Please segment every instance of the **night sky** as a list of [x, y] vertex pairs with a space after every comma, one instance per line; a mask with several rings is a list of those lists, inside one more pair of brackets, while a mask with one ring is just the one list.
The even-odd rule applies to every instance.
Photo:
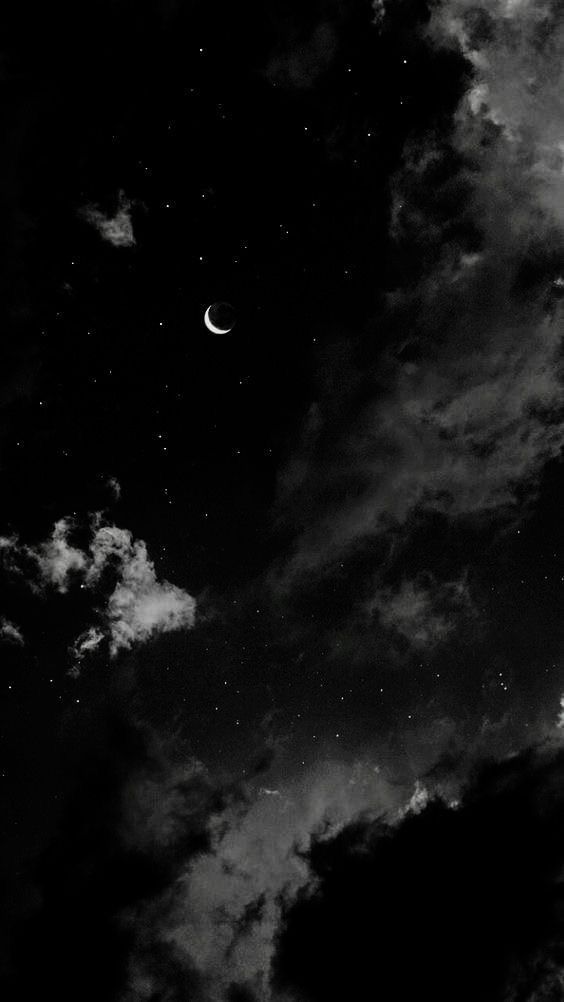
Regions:
[[0, 576], [1, 988], [9, 1002], [53, 995], [60, 1002], [411, 1002], [415, 997], [464, 1002], [551, 1002], [563, 998], [564, 729], [564, 355], [564, 17], [559, 0], [248, 0], [243, 5], [194, 0], [106, 0], [41, 4], [20, 0], [0, 12], [1, 133], [0, 184]]

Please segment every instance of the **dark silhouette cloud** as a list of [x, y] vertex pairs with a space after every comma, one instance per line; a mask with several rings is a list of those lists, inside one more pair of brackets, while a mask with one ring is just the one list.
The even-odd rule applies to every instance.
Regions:
[[305, 1002], [371, 998], [401, 1002], [418, 998], [464, 1002], [527, 1002], [561, 998], [564, 981], [564, 922], [562, 873], [564, 861], [564, 750], [547, 749], [528, 752], [479, 768], [457, 804], [449, 805], [435, 798], [417, 813], [409, 812], [397, 826], [382, 822], [353, 822], [332, 839], [316, 841], [309, 854], [312, 882], [285, 912], [274, 964], [274, 985]]

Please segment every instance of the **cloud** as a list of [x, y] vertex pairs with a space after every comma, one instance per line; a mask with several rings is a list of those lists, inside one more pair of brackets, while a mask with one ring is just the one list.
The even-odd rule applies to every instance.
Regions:
[[119, 500], [121, 496], [121, 486], [117, 478], [113, 477], [109, 477], [107, 481], [107, 486], [112, 492], [115, 500]]
[[19, 627], [3, 616], [0, 620], [0, 641], [10, 642], [19, 645], [24, 645], [25, 641], [22, 633]]
[[[455, 920], [465, 904], [455, 896], [474, 892], [473, 876], [486, 858], [475, 887], [476, 897], [487, 888], [493, 861], [504, 852], [499, 868], [501, 883], [530, 872], [538, 859], [527, 839], [527, 825], [520, 827], [519, 803], [532, 807], [543, 831], [549, 832], [558, 807], [561, 772], [548, 753], [508, 759], [484, 772], [461, 793], [460, 773], [452, 784], [441, 775], [399, 777], [369, 755], [352, 762], [320, 761], [292, 776], [284, 768], [273, 786], [259, 785], [264, 777], [214, 776], [174, 735], [159, 737], [149, 727], [114, 720], [102, 725], [99, 719], [89, 737], [87, 754], [75, 764], [75, 779], [59, 831], [35, 870], [39, 894], [27, 920], [18, 930], [7, 997], [33, 997], [39, 981], [44, 991], [56, 985], [60, 1002], [75, 999], [79, 973], [93, 969], [82, 990], [84, 1002], [108, 998], [129, 1002], [159, 998], [180, 1002], [188, 996], [196, 1002], [249, 1002], [280, 997], [269, 985], [273, 959], [278, 980], [286, 979], [292, 997], [309, 999], [309, 984], [297, 984], [290, 958], [295, 917], [310, 900], [321, 901], [319, 916], [309, 917], [314, 977], [324, 977], [315, 964], [318, 931], [328, 930], [329, 966], [342, 956], [345, 971], [350, 971], [349, 940], [345, 931], [340, 954], [335, 941], [343, 924], [355, 936], [359, 926], [367, 932], [354, 959], [360, 975], [383, 950], [383, 979], [401, 947], [399, 940], [388, 957], [385, 922], [392, 902], [391, 931], [401, 923], [409, 953], [421, 927], [423, 946], [446, 925], [450, 937], [457, 927], [450, 915], [413, 924], [429, 905], [427, 896], [436, 878], [439, 908], [442, 894], [452, 891]], [[338, 881], [341, 871], [355, 906], [345, 916], [325, 913], [326, 880]], [[363, 912], [364, 897], [373, 894], [371, 853], [382, 845], [384, 857], [375, 863], [384, 881], [375, 891], [375, 918]], [[439, 724], [429, 728], [427, 753], [434, 760], [446, 734]], [[481, 799], [486, 801], [485, 821], [471, 828], [474, 806]], [[492, 860], [488, 861], [484, 831], [492, 818]], [[338, 863], [316, 870], [324, 852]], [[463, 819], [459, 828], [448, 828], [451, 816]], [[436, 792], [445, 785], [445, 802], [437, 801]], [[365, 997], [353, 990], [338, 997]], [[480, 971], [488, 960], [479, 954]], [[498, 812], [502, 830], [494, 829]], [[472, 935], [463, 948], [472, 950]], [[524, 786], [519, 802], [519, 776]]]
[[17, 536], [0, 538], [0, 550], [5, 568], [12, 573], [25, 575], [30, 585], [35, 591], [51, 585], [62, 594], [66, 593], [73, 582], [77, 580], [87, 565], [87, 556], [78, 548], [71, 545], [68, 538], [73, 526], [71, 520], [63, 518], [57, 521], [49, 538], [35, 547], [20, 544]]
[[370, 996], [401, 999], [429, 997], [437, 1000], [512, 1002], [560, 997], [564, 981], [560, 943], [564, 932], [560, 903], [564, 836], [564, 751], [555, 748], [528, 752], [478, 769], [455, 806], [424, 797], [395, 824], [385, 820], [355, 821], [331, 838], [317, 838], [309, 851], [310, 882], [285, 909], [274, 964], [274, 989], [287, 998], [311, 1002]]
[[[147, 641], [153, 635], [183, 628], [191, 629], [195, 621], [196, 603], [194, 598], [180, 588], [167, 581], [158, 582], [154, 566], [147, 553], [146, 545], [143, 540], [133, 541], [127, 532], [126, 551], [122, 556], [120, 577], [115, 588], [109, 597], [105, 615], [110, 631], [110, 652], [115, 655], [120, 649], [129, 649], [134, 643]], [[112, 529], [106, 532], [121, 532], [125, 531]], [[96, 560], [96, 542], [93, 550]]]
[[386, 14], [384, 0], [373, 0], [372, 4], [373, 12], [373, 24], [380, 28], [384, 20]]
[[[64, 806], [60, 828], [36, 864], [34, 876], [38, 892], [25, 920], [15, 929], [10, 968], [0, 974], [5, 997], [33, 998], [43, 989], [63, 1002], [75, 1000], [78, 984], [83, 1002], [98, 1002], [103, 998], [118, 999], [127, 982], [127, 965], [135, 941], [129, 930], [134, 916], [173, 884], [181, 864], [185, 868], [200, 854], [210, 851], [209, 825], [212, 816], [230, 803], [231, 794], [212, 784], [201, 766], [180, 755], [171, 742], [160, 741], [145, 727], [114, 720], [99, 724], [90, 739], [88, 750], [75, 764], [74, 784]], [[179, 968], [172, 953], [164, 943], [152, 953], [152, 967], [156, 972], [160, 961], [171, 999], [192, 998], [192, 977], [187, 967]], [[175, 983], [182, 984], [184, 995], [171, 994]]]
[[277, 795], [263, 795], [255, 777], [245, 781], [238, 776], [218, 778], [191, 755], [177, 736], [158, 737], [149, 727], [113, 719], [97, 720], [81, 756], [75, 761], [60, 826], [34, 871], [37, 890], [27, 920], [17, 929], [9, 985], [0, 984], [6, 997], [33, 998], [39, 984], [63, 1002], [76, 998], [76, 984], [80, 983], [83, 1002], [110, 998], [126, 1002], [159, 998], [179, 1002], [188, 997], [196, 1002], [221, 1002], [228, 999], [268, 998], [269, 967], [284, 896], [293, 895], [309, 876], [305, 857], [313, 832], [335, 834], [357, 812], [397, 811], [406, 798], [406, 791], [390, 784], [370, 758], [353, 763], [321, 762], [297, 777], [286, 778]]
[[74, 677], [78, 677], [80, 673], [80, 665], [84, 658], [95, 650], [101, 644], [104, 639], [104, 633], [95, 627], [91, 626], [78, 636], [71, 646], [70, 651], [73, 661], [73, 666], [70, 670], [70, 674]]
[[297, 530], [293, 553], [275, 580], [280, 590], [328, 573], [343, 560], [364, 552], [372, 541], [407, 532], [417, 519], [437, 514], [454, 522], [513, 518], [535, 495], [545, 465], [560, 456], [564, 442], [564, 387], [561, 356], [562, 302], [556, 291], [564, 257], [564, 149], [559, 128], [564, 117], [564, 28], [552, 4], [471, 3], [455, 0], [434, 7], [425, 35], [431, 48], [452, 50], [467, 60], [469, 82], [451, 121], [406, 142], [402, 163], [390, 183], [391, 201], [388, 267], [381, 307], [353, 352], [329, 349], [326, 377], [310, 410], [301, 442], [280, 478], [279, 518]]
[[353, 814], [369, 809], [396, 809], [403, 801], [404, 792], [393, 788], [370, 761], [360, 761], [351, 765], [334, 762], [320, 763], [298, 780], [291, 780], [279, 791], [256, 790], [248, 784], [239, 784], [240, 795], [214, 816], [209, 825], [210, 851], [189, 859], [165, 893], [133, 916], [137, 942], [129, 964], [129, 985], [123, 1000], [154, 997], [150, 993], [172, 991], [169, 979], [160, 962], [154, 965], [152, 959], [169, 953], [179, 967], [198, 979], [197, 1000], [227, 999], [235, 989], [252, 993], [250, 998], [269, 999], [269, 969], [283, 896], [294, 895], [307, 877], [307, 868], [296, 848], [306, 852], [313, 831], [336, 832]]
[[71, 545], [68, 540], [69, 533], [72, 527], [71, 523], [64, 518], [55, 523], [51, 537], [45, 542], [40, 544], [35, 550], [30, 547], [25, 547], [25, 553], [32, 559], [36, 559], [40, 576], [43, 583], [53, 585], [61, 593], [67, 592], [73, 578], [86, 569], [87, 565], [87, 556], [79, 549]]
[[[208, 849], [178, 862], [174, 880], [125, 919], [134, 939], [122, 1001], [174, 994], [178, 970], [191, 979], [196, 1000], [227, 1000], [236, 988], [257, 999], [279, 998], [324, 999], [364, 996], [378, 981], [359, 982], [372, 962], [383, 966], [382, 983], [386, 988], [401, 955], [418, 955], [417, 937], [421, 926], [424, 977], [442, 952], [434, 937], [446, 930], [448, 950], [460, 924], [462, 941], [446, 964], [445, 985], [453, 987], [447, 975], [464, 949], [472, 956], [472, 908], [480, 905], [497, 917], [511, 916], [520, 878], [526, 891], [520, 915], [534, 902], [526, 896], [538, 865], [557, 875], [564, 860], [557, 836], [564, 819], [564, 802], [559, 794], [564, 759], [560, 744], [476, 767], [475, 753], [482, 756], [489, 740], [485, 735], [480, 749], [476, 745], [466, 765], [400, 778], [370, 757], [353, 763], [319, 762], [298, 776], [289, 777], [273, 791], [239, 781], [215, 803], [211, 776], [196, 763], [188, 761], [183, 769], [191, 777], [186, 801], [180, 764], [166, 774], [133, 776], [127, 796], [130, 806], [128, 844], [141, 848], [181, 838], [184, 811], [190, 819], [200, 808], [207, 819]], [[289, 977], [288, 950], [299, 949], [309, 959], [306, 927], [314, 949], [309, 983]], [[324, 980], [322, 935], [326, 934], [336, 969], [344, 962], [344, 975], [338, 973], [334, 996]], [[485, 985], [488, 964], [497, 946], [477, 942]], [[428, 753], [436, 764], [443, 732], [430, 727]], [[534, 853], [550, 833], [555, 837], [552, 862]], [[508, 840], [507, 854], [499, 864], [499, 883], [488, 883]], [[416, 977], [416, 965], [401, 965], [403, 978]], [[513, 879], [512, 898], [504, 911], [503, 893]], [[272, 961], [278, 977], [273, 991], [269, 983]], [[439, 896], [435, 910], [432, 893], [435, 879]], [[344, 977], [351, 977], [350, 991], [343, 991]], [[337, 898], [350, 887], [351, 901]], [[170, 975], [162, 959], [173, 958]], [[359, 954], [348, 955], [358, 938]], [[441, 990], [441, 967], [437, 960], [439, 995]], [[406, 954], [399, 931], [405, 927]], [[512, 843], [509, 834], [522, 820]], [[320, 988], [307, 992], [316, 977]], [[204, 796], [198, 791], [197, 777], [203, 782]], [[529, 832], [538, 824], [538, 830], [529, 843]], [[317, 867], [317, 859], [328, 860], [327, 866]], [[304, 908], [303, 927], [296, 919]], [[520, 927], [516, 916], [511, 935]], [[429, 922], [421, 921], [428, 908]]]
[[131, 217], [131, 209], [132, 203], [125, 197], [124, 192], [120, 190], [117, 210], [114, 216], [105, 215], [98, 207], [90, 205], [86, 206], [80, 210], [80, 215], [88, 222], [94, 226], [102, 238], [116, 247], [130, 248], [136, 244]]
[[91, 626], [74, 641], [71, 651], [78, 664], [102, 643], [103, 638], [108, 639], [111, 656], [160, 634], [179, 629], [191, 629], [195, 624], [196, 600], [184, 590], [165, 580], [158, 580], [154, 564], [150, 558], [144, 540], [134, 540], [130, 531], [102, 523], [102, 516], [96, 515], [91, 525], [91, 540], [86, 551], [69, 541], [75, 527], [70, 519], [62, 519], [55, 523], [51, 536], [36, 546], [21, 545], [16, 537], [4, 539], [1, 543], [7, 569], [24, 574], [36, 592], [51, 586], [64, 595], [75, 583], [82, 589], [105, 589], [104, 604], [99, 610], [99, 626]]
[[439, 582], [429, 573], [414, 580], [403, 580], [397, 589], [379, 589], [366, 606], [370, 614], [377, 612], [382, 625], [400, 635], [416, 648], [431, 648], [446, 640], [456, 627], [462, 615], [472, 613], [473, 607], [467, 583], [463, 577], [457, 581]]

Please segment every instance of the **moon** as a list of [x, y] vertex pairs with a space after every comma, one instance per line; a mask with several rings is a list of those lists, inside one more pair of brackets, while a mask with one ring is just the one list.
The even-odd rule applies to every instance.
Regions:
[[207, 308], [204, 314], [204, 323], [207, 329], [213, 334], [222, 335], [229, 333], [233, 328], [235, 321], [235, 314], [233, 308], [229, 303], [213, 303]]

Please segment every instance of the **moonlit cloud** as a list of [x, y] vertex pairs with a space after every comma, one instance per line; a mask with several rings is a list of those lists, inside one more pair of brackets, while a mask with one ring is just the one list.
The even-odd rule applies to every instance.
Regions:
[[85, 206], [80, 212], [83, 218], [94, 226], [102, 238], [117, 248], [130, 248], [136, 244], [131, 217], [131, 202], [125, 197], [124, 193], [120, 191], [118, 208], [114, 216], [107, 215], [95, 206]]
[[70, 544], [68, 538], [73, 525], [68, 519], [62, 519], [55, 523], [51, 537], [36, 548], [28, 547], [24, 548], [25, 553], [37, 562], [40, 578], [43, 584], [53, 585], [59, 592], [64, 593], [69, 589], [72, 578], [87, 568], [88, 559], [85, 553]]
[[71, 648], [75, 661], [80, 662], [107, 638], [111, 656], [160, 634], [179, 629], [191, 629], [195, 624], [196, 600], [184, 590], [166, 580], [160, 581], [143, 540], [135, 540], [130, 531], [103, 523], [100, 515], [93, 519], [91, 540], [87, 550], [76, 546], [70, 540], [75, 527], [70, 519], [61, 519], [55, 525], [50, 537], [36, 546], [23, 545], [15, 538], [4, 540], [2, 545], [8, 568], [26, 576], [32, 588], [39, 590], [51, 587], [64, 594], [74, 584], [88, 590], [103, 588], [106, 578], [114, 580], [113, 587], [105, 594], [104, 603], [99, 609], [99, 624], [90, 627], [75, 640]]
[[384, 0], [373, 0], [372, 4], [373, 12], [373, 23], [378, 27], [380, 27], [385, 17], [385, 9]]
[[19, 627], [3, 616], [0, 620], [0, 641], [12, 643], [22, 646], [25, 643], [23, 635]]
[[564, 444], [564, 389], [561, 356], [563, 306], [555, 292], [564, 253], [564, 148], [560, 125], [564, 118], [564, 26], [549, 3], [453, 2], [435, 6], [426, 33], [431, 44], [461, 51], [469, 63], [469, 85], [457, 108], [451, 135], [430, 134], [406, 144], [401, 167], [392, 180], [391, 240], [405, 266], [386, 293], [384, 308], [365, 337], [374, 342], [377, 326], [385, 332], [372, 394], [369, 373], [349, 367], [345, 392], [322, 395], [313, 403], [301, 445], [281, 478], [280, 508], [303, 527], [292, 556], [280, 573], [279, 588], [324, 573], [374, 539], [406, 527], [415, 516], [436, 513], [453, 520], [512, 517], [520, 503], [534, 496], [545, 464], [560, 455]]
[[79, 673], [79, 665], [86, 656], [91, 653], [101, 644], [104, 639], [104, 633], [100, 630], [94, 627], [90, 627], [77, 637], [70, 649], [74, 664], [71, 670], [71, 674], [76, 677]]
[[[109, 598], [105, 614], [110, 634], [110, 651], [114, 656], [120, 649], [129, 649], [134, 643], [147, 641], [153, 635], [183, 628], [191, 629], [195, 621], [196, 604], [194, 599], [183, 590], [167, 581], [158, 582], [153, 562], [148, 557], [146, 545], [142, 540], [134, 541], [128, 532], [113, 528], [99, 530], [92, 548], [95, 562], [101, 559], [103, 567], [107, 558], [107, 539], [118, 541], [116, 548], [121, 564], [119, 580]], [[100, 537], [103, 541], [99, 550]]]
[[115, 500], [119, 500], [121, 496], [121, 486], [118, 480], [114, 477], [110, 477], [107, 482], [107, 487], [112, 491]]

